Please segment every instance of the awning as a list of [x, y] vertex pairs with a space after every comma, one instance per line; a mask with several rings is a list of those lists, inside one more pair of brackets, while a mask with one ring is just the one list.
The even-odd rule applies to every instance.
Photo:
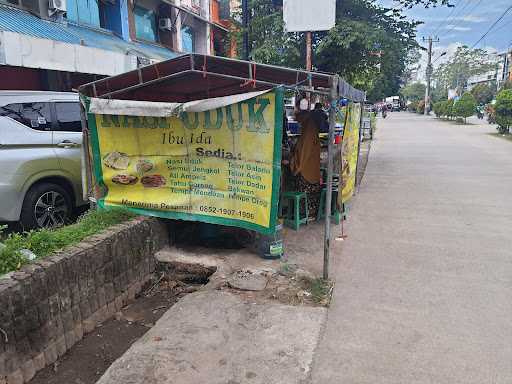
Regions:
[[[266, 90], [281, 86], [304, 92], [314, 92], [328, 95], [335, 75], [327, 73], [311, 72], [220, 57], [196, 54], [187, 54], [180, 57], [151, 65], [116, 76], [96, 81], [85, 85], [80, 88], [81, 93], [91, 97], [160, 102], [175, 102], [182, 103], [190, 101]], [[341, 79], [337, 92], [339, 97], [344, 97], [357, 102], [364, 101], [365, 93], [352, 87]]]
[[213, 98], [193, 101], [185, 103], [176, 103], [152, 102], [132, 100], [105, 99], [97, 98], [90, 98], [89, 112], [96, 114], [116, 115], [137, 116], [149, 116], [166, 117], [175, 116], [181, 112], [202, 112], [219, 108], [251, 99], [269, 91], [261, 91], [259, 92], [252, 92], [236, 95]]
[[109, 31], [90, 28], [74, 24], [70, 22], [64, 23], [55, 22], [44, 20], [26, 11], [13, 7], [0, 4], [0, 31], [7, 31], [42, 39], [46, 39], [76, 45], [91, 47], [123, 54], [125, 55], [142, 56], [147, 58], [161, 61], [179, 56], [179, 54], [161, 46], [138, 42], [130, 42], [126, 41]]

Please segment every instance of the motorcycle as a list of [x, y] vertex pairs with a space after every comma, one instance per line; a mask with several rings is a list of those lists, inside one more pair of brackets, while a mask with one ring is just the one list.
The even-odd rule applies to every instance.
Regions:
[[387, 116], [387, 112], [388, 111], [384, 110], [382, 112], [382, 118], [384, 118], [384, 120]]

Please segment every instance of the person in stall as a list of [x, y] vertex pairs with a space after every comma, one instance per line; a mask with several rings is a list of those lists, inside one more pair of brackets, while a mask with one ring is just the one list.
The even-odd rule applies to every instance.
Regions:
[[296, 144], [291, 154], [290, 163], [290, 169], [294, 177], [296, 191], [307, 192], [309, 213], [310, 218], [316, 218], [318, 212], [321, 187], [320, 157], [321, 145], [319, 137], [319, 133], [322, 122], [319, 114], [309, 110], [309, 101], [306, 99], [301, 99], [299, 106], [299, 110], [295, 116], [301, 127], [301, 135]]

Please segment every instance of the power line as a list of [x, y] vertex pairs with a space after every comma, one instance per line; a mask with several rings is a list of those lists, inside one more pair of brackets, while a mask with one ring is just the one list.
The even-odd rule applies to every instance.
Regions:
[[439, 22], [438, 26], [433, 33], [433, 35], [436, 35], [437, 33], [446, 22], [448, 22], [448, 21], [455, 11], [458, 10], [457, 5], [459, 5], [460, 1], [464, 2], [464, 0], [459, 0], [459, 1], [456, 6], [455, 4], [448, 16]]
[[510, 21], [512, 20], [508, 20], [507, 22], [498, 28], [492, 31], [490, 34], [495, 34], [495, 33], [500, 31], [506, 27], [510, 27]]
[[[473, 12], [479, 7], [483, 0], [479, 0], [473, 7], [469, 12], [460, 17], [460, 21], [455, 23], [450, 29], [446, 32], [447, 34], [454, 30], [462, 24], [460, 23], [464, 23], [465, 20], [464, 19], [472, 15], [470, 14]], [[469, 3], [465, 4], [468, 5], [469, 5]]]
[[472, 49], [482, 41], [491, 31], [506, 15], [512, 8], [512, 5], [508, 7], [500, 16], [491, 26], [479, 39], [477, 42], [472, 45], [470, 49]]

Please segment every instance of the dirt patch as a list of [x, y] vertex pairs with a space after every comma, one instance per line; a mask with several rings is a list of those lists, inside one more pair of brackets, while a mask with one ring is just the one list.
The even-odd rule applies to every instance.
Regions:
[[197, 290], [204, 285], [198, 284], [188, 284], [177, 281], [170, 281], [160, 276], [152, 283], [147, 286], [143, 293], [132, 303], [123, 308], [114, 318], [106, 322], [87, 335], [60, 359], [54, 364], [42, 370], [31, 380], [29, 384], [94, 384], [109, 367], [117, 359], [136, 341], [149, 330], [164, 313], [183, 296]]
[[283, 263], [279, 271], [256, 271], [251, 273], [262, 273], [266, 278], [267, 282], [264, 289], [254, 291], [234, 288], [228, 281], [218, 288], [244, 297], [248, 301], [259, 303], [271, 301], [277, 301], [284, 304], [298, 306], [329, 306], [332, 295], [333, 286], [333, 282], [317, 278], [308, 272], [301, 269], [294, 265]]

